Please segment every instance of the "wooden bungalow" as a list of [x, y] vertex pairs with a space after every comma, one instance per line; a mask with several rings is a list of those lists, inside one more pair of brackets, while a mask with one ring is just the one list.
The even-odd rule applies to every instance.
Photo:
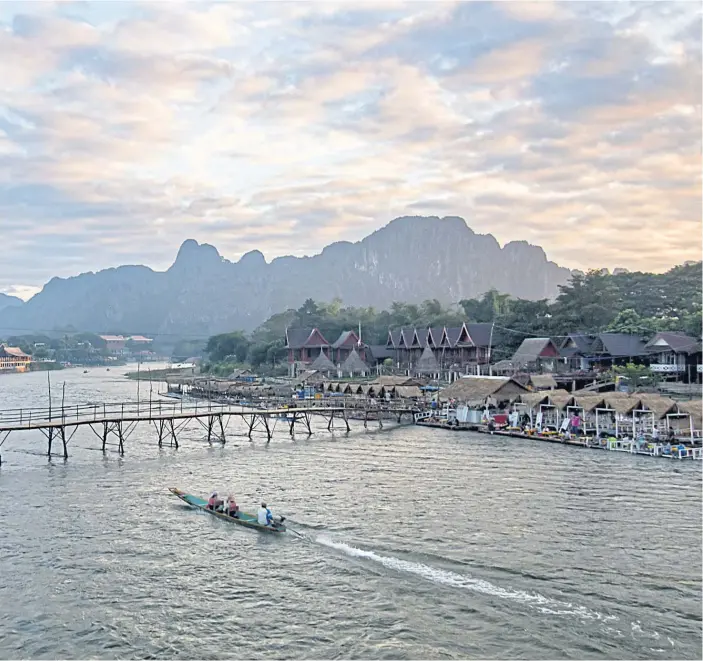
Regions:
[[666, 332], [658, 332], [645, 346], [650, 362], [650, 370], [670, 379], [692, 383], [700, 381], [700, 374], [699, 367], [702, 363], [701, 340], [682, 333]]
[[555, 344], [549, 337], [544, 338], [527, 338], [524, 340], [511, 359], [511, 362], [520, 369], [529, 372], [552, 372], [556, 371], [559, 352]]
[[353, 331], [343, 331], [334, 343], [330, 344], [319, 328], [305, 328], [299, 329], [287, 328], [285, 334], [285, 346], [288, 352], [289, 373], [292, 375], [300, 369], [304, 369], [319, 357], [321, 352], [333, 363], [346, 360], [351, 352], [355, 349], [363, 361], [365, 357], [366, 347], [361, 343], [357, 334]]
[[463, 372], [481, 365], [487, 365], [489, 361], [490, 349], [492, 342], [492, 323], [465, 323], [456, 327], [402, 328], [395, 330], [389, 330], [386, 345], [387, 350], [393, 351], [394, 362], [400, 368], [418, 371], [423, 353], [427, 357], [426, 348], [431, 349], [438, 364], [439, 371], [452, 370]]

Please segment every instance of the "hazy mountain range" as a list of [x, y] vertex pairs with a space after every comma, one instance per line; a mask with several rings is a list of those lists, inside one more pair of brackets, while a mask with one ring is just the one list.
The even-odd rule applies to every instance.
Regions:
[[492, 288], [525, 299], [553, 298], [572, 273], [548, 260], [542, 248], [523, 241], [508, 242], [502, 249], [492, 235], [478, 235], [459, 217], [400, 217], [356, 243], [335, 242], [313, 257], [279, 257], [267, 263], [261, 251], [248, 252], [236, 263], [222, 258], [215, 247], [192, 240], [184, 241], [171, 268], [161, 273], [144, 266], [122, 266], [68, 278], [52, 278], [38, 294], [23, 304], [13, 297], [0, 295], [0, 333], [59, 330], [71, 327], [81, 331], [184, 335], [211, 334], [237, 329], [252, 330], [272, 314], [302, 304], [307, 297], [324, 302], [339, 296], [345, 305], [387, 307], [394, 301], [417, 302], [434, 297], [446, 304], [479, 295]]

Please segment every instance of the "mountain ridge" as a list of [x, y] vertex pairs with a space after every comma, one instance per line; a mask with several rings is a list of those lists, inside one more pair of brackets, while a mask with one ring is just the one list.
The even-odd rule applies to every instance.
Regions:
[[80, 330], [101, 331], [122, 329], [157, 334], [210, 334], [239, 328], [250, 331], [275, 312], [300, 305], [307, 298], [329, 301], [338, 296], [345, 305], [387, 307], [394, 301], [414, 302], [437, 297], [443, 304], [480, 295], [491, 288], [525, 299], [553, 298], [572, 272], [549, 260], [542, 248], [521, 240], [506, 243], [502, 248], [492, 234], [476, 234], [460, 216], [435, 217], [401, 216], [356, 242], [338, 241], [325, 246], [318, 254], [303, 257], [281, 256], [267, 262], [262, 252], [252, 249], [235, 262], [223, 258], [215, 246], [188, 239], [181, 244], [173, 264], [163, 272], [140, 265], [125, 265], [63, 278], [52, 278], [41, 291], [20, 307], [0, 309], [0, 329], [47, 330], [71, 326]]

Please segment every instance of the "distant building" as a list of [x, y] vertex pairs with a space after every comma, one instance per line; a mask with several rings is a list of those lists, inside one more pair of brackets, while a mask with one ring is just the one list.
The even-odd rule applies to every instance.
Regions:
[[27, 355], [19, 348], [0, 345], [0, 371], [14, 371], [23, 372], [28, 370], [32, 361], [31, 356]]
[[[318, 328], [304, 328], [302, 329], [286, 329], [285, 340], [288, 353], [289, 372], [292, 376], [298, 371], [308, 369], [314, 369], [325, 372], [331, 372], [330, 364], [336, 368], [346, 362], [353, 353], [359, 358], [361, 363], [365, 363], [367, 347], [361, 343], [357, 334], [353, 331], [345, 331], [341, 333], [334, 343], [330, 343]], [[317, 363], [317, 367], [312, 367], [313, 363]], [[352, 358], [356, 365], [356, 358]]]
[[139, 335], [129, 336], [126, 341], [128, 341], [134, 344], [145, 346], [145, 347], [153, 343], [153, 340], [154, 339]]
[[120, 353], [124, 350], [126, 343], [126, 339], [121, 335], [99, 335], [100, 338], [105, 341], [106, 345], [106, 349], [111, 353]]

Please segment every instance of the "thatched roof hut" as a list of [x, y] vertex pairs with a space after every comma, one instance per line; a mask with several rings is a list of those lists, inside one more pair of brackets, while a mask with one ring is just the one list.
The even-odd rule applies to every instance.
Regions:
[[590, 412], [598, 408], [602, 408], [604, 403], [604, 399], [603, 395], [591, 394], [585, 395], [576, 395], [574, 398], [574, 405], [582, 408], [586, 412]]
[[550, 403], [558, 409], [563, 411], [574, 402], [574, 398], [572, 394], [565, 390], [558, 389], [546, 393]]
[[512, 378], [490, 377], [478, 377], [468, 376], [457, 380], [441, 392], [442, 398], [452, 398], [471, 406], [483, 406], [486, 402], [495, 403], [513, 401], [519, 396], [528, 392], [526, 388]]
[[520, 402], [524, 404], [527, 408], [533, 410], [538, 409], [540, 405], [544, 403], [548, 403], [548, 397], [546, 392], [528, 392], [520, 395], [519, 398]]
[[400, 398], [407, 399], [420, 398], [423, 394], [418, 386], [396, 386], [393, 390], [395, 396]]
[[693, 427], [699, 430], [703, 428], [703, 402], [700, 400], [684, 401], [677, 402], [677, 407], [679, 412], [687, 414], [691, 416]]
[[647, 393], [638, 395], [641, 402], [641, 408], [652, 411], [657, 419], [663, 418], [669, 413], [676, 412], [680, 407], [677, 406], [677, 402], [670, 398], [655, 394], [650, 394]]
[[336, 372], [336, 367], [332, 362], [324, 353], [321, 348], [319, 354], [310, 366], [309, 370], [324, 373]]
[[632, 397], [625, 393], [606, 393], [604, 400], [604, 406], [598, 408], [611, 409], [620, 415], [626, 415], [631, 414], [633, 410], [640, 408], [640, 399], [637, 397]]
[[425, 373], [437, 373], [440, 369], [438, 362], [430, 346], [428, 344], [424, 349], [417, 365], [417, 371]]
[[368, 366], [366, 365], [357, 352], [355, 348], [352, 348], [352, 350], [341, 366], [341, 370], [346, 373], [359, 374], [367, 374], [369, 370]]

